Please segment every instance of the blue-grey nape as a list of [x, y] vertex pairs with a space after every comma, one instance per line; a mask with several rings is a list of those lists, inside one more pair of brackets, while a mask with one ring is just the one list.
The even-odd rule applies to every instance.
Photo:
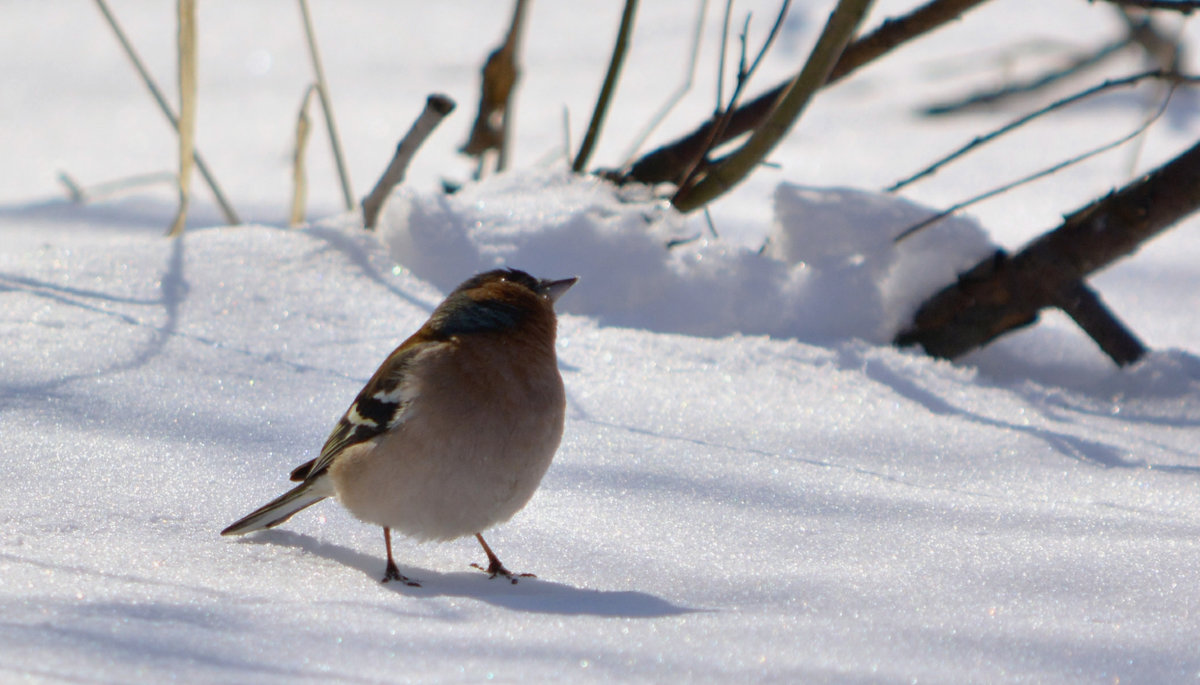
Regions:
[[515, 327], [529, 314], [522, 308], [509, 303], [495, 300], [477, 301], [460, 292], [450, 297], [434, 315], [430, 322], [440, 334], [448, 336], [510, 329]]

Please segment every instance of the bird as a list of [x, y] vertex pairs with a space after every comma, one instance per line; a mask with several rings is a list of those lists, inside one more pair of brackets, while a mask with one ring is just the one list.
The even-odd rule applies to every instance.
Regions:
[[560, 445], [564, 427], [566, 395], [555, 352], [557, 320], [553, 305], [579, 278], [540, 279], [510, 267], [477, 274], [456, 287], [434, 310], [428, 320], [385, 359], [337, 422], [317, 457], [292, 470], [290, 480], [300, 484], [222, 530], [220, 535], [240, 535], [280, 525], [302, 509], [333, 496], [357, 519], [383, 527], [387, 561], [382, 582], [397, 581], [414, 587], [420, 584], [400, 573], [392, 552], [392, 530], [420, 541], [445, 541], [474, 534], [487, 556], [488, 567], [472, 564], [493, 578], [500, 576], [518, 582], [482, 537], [483, 531], [514, 516], [531, 499]]

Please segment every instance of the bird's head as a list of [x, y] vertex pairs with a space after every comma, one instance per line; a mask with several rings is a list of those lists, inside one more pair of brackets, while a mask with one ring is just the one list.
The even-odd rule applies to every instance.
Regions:
[[554, 303], [578, 281], [577, 277], [562, 279], [540, 279], [518, 269], [498, 269], [478, 274], [460, 284], [433, 313], [429, 323], [439, 333], [445, 336], [512, 330], [522, 326], [544, 327], [548, 324], [552, 337], [555, 324]]

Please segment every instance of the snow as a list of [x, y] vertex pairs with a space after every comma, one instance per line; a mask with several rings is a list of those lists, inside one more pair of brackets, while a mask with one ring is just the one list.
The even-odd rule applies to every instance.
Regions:
[[[427, 143], [373, 236], [343, 213], [321, 134], [313, 134], [311, 225], [286, 229], [289, 129], [308, 74], [294, 4], [266, 1], [202, 5], [201, 146], [248, 225], [227, 227], [201, 187], [188, 233], [176, 242], [161, 237], [175, 210], [172, 192], [159, 184], [73, 206], [55, 184], [60, 168], [88, 183], [172, 167], [173, 141], [95, 13], [74, 2], [13, 3], [0, 7], [0, 52], [13, 69], [0, 95], [0, 330], [0, 432], [6, 483], [0, 518], [0, 681], [134, 683], [498, 681], [1183, 682], [1200, 677], [1200, 493], [1199, 244], [1192, 219], [1090, 282], [1154, 350], [1133, 368], [1118, 370], [1061, 314], [952, 364], [886, 344], [916, 303], [997, 245], [1013, 249], [1089, 198], [1125, 181], [1129, 157], [1117, 153], [942, 222], [893, 248], [889, 238], [933, 209], [1124, 131], [1142, 116], [1129, 94], [1058, 116], [1022, 141], [1003, 143], [895, 199], [875, 190], [1014, 115], [1007, 109], [932, 121], [910, 115], [914, 106], [981, 83], [962, 57], [1034, 37], [1111, 35], [1111, 10], [1102, 3], [996, 3], [821, 96], [768, 168], [712, 209], [716, 237], [701, 218], [677, 218], [656, 198], [562, 172], [562, 102], [569, 104], [576, 141], [601, 77], [620, 8], [609, 3], [533, 4], [518, 111], [516, 169], [445, 196], [436, 189], [442, 177], [465, 178], [470, 165], [453, 154], [471, 121], [479, 62], [500, 35], [507, 4], [421, 4], [422, 31], [396, 3], [312, 3], [352, 173], [361, 193], [431, 90], [450, 91], [461, 107]], [[217, 531], [285, 489], [288, 470], [315, 455], [334, 422], [385, 355], [464, 277], [498, 263], [582, 281], [562, 299], [558, 350], [569, 403], [564, 445], [530, 506], [486, 537], [511, 570], [538, 574], [511, 586], [468, 567], [484, 558], [473, 539], [437, 545], [395, 541], [400, 569], [423, 587], [383, 585], [383, 536], [329, 501], [272, 531], [232, 540]], [[597, 163], [612, 163], [663, 96], [662, 54], [685, 54], [694, 8], [648, 5]], [[164, 83], [171, 82], [168, 5], [127, 0], [112, 7]], [[1183, 95], [1145, 141], [1138, 170], [1162, 161], [1195, 140], [1195, 103]], [[801, 58], [828, 8], [803, 6], [788, 23], [761, 82], [769, 83]], [[712, 107], [706, 84], [661, 129], [677, 133]], [[892, 1], [877, 8], [875, 22], [908, 6]], [[772, 6], [754, 5], [760, 32]]]
[[544, 173], [510, 172], [448, 196], [401, 190], [393, 199], [379, 229], [398, 263], [413, 265], [413, 273], [448, 291], [457, 284], [457, 276], [515, 263], [537, 273], [551, 273], [566, 261], [590, 287], [560, 305], [565, 312], [593, 315], [600, 323], [708, 336], [748, 333], [822, 341], [857, 337], [883, 344], [892, 339], [923, 299], [995, 250], [977, 224], [959, 216], [943, 220], [894, 247], [892, 237], [935, 213], [902, 199], [853, 189], [805, 188], [783, 183], [774, 194], [776, 220], [763, 249], [714, 240], [695, 225], [689, 226], [663, 202], [594, 179], [571, 180], [566, 170]]

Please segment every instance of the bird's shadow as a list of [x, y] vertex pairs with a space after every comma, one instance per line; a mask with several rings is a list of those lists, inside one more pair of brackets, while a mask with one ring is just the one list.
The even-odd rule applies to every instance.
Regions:
[[[420, 582], [419, 588], [396, 582], [385, 583], [384, 587], [397, 593], [416, 598], [451, 597], [465, 597], [508, 609], [533, 613], [626, 618], [655, 618], [681, 615], [707, 610], [679, 606], [659, 597], [638, 591], [613, 591], [586, 589], [531, 577], [521, 578], [516, 585], [502, 578], [489, 578], [482, 572], [439, 573], [432, 570], [402, 565], [402, 572]], [[359, 570], [378, 583], [382, 575], [384, 564], [382, 559], [340, 545], [319, 540], [311, 536], [291, 531], [267, 530], [245, 539], [252, 544], [269, 544], [300, 549], [317, 556], [333, 560]]]

